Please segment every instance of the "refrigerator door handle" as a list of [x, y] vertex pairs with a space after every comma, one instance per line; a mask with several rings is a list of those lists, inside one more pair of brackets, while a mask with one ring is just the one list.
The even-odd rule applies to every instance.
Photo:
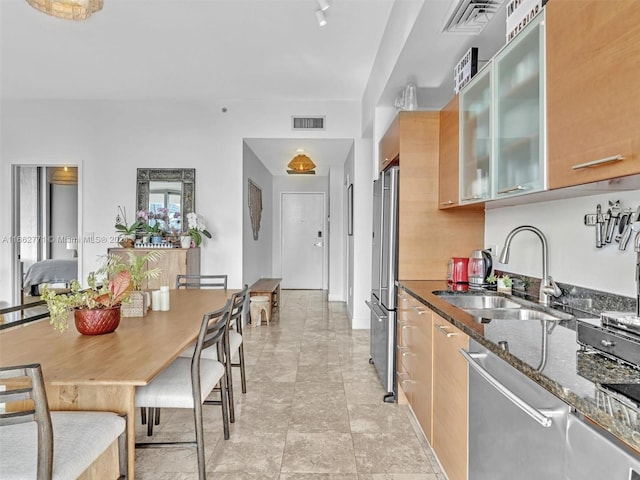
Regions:
[[376, 317], [378, 321], [386, 320], [388, 317], [387, 313], [381, 308], [378, 304], [367, 301], [365, 301], [365, 302], [369, 308]]

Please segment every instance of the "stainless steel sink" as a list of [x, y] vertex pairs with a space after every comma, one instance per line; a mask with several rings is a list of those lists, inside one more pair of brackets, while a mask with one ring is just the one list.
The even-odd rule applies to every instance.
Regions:
[[554, 321], [569, 320], [574, 316], [560, 312], [554, 312], [552, 313], [545, 311], [526, 308], [498, 308], [490, 309], [465, 309], [466, 312], [473, 316], [481, 319], [494, 320], [539, 320]]
[[545, 307], [523, 299], [515, 299], [489, 293], [487, 294], [460, 294], [454, 295], [446, 293], [442, 293], [437, 295], [452, 305], [461, 309], [475, 317], [476, 321], [483, 323], [487, 323], [492, 320], [522, 320], [555, 321], [569, 320], [574, 318], [572, 315]]
[[522, 308], [522, 304], [504, 297], [496, 295], [442, 295], [439, 297], [458, 308], [467, 309], [488, 309], [503, 308], [507, 309]]

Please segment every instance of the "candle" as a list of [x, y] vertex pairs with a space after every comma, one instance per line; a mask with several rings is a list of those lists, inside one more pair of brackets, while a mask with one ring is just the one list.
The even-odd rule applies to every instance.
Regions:
[[169, 311], [170, 307], [170, 296], [169, 287], [167, 286], [161, 286], [160, 289], [160, 310], [163, 311]]
[[152, 292], [152, 309], [157, 311], [161, 310], [161, 291], [159, 290], [155, 290], [153, 291]]

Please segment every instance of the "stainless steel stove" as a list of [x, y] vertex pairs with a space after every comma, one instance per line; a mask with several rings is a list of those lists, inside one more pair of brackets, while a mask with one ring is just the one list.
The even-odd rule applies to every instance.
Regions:
[[585, 321], [577, 320], [577, 342], [587, 348], [595, 349], [600, 353], [614, 360], [622, 362], [640, 370], [640, 318], [635, 313], [619, 312], [603, 312], [600, 317], [600, 324], [596, 325]]

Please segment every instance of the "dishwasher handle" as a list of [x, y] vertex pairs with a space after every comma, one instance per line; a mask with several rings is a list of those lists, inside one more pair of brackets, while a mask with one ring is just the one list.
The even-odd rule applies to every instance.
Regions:
[[376, 317], [378, 321], [386, 320], [388, 318], [388, 314], [376, 303], [365, 301], [366, 304], [372, 312]]
[[550, 427], [554, 420], [529, 404], [511, 391], [501, 383], [476, 361], [476, 358], [482, 358], [486, 356], [486, 353], [471, 353], [460, 348], [460, 353], [474, 370], [499, 392], [515, 405], [545, 428]]

